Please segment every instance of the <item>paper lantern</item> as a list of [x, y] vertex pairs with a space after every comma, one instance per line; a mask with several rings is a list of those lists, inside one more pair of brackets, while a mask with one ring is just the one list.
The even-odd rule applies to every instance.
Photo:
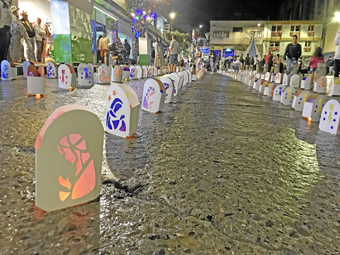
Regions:
[[292, 87], [299, 88], [300, 86], [300, 82], [301, 78], [300, 75], [296, 74], [295, 74], [291, 76], [290, 79], [290, 86]]
[[258, 91], [262, 94], [264, 94], [264, 92], [265, 88], [268, 83], [267, 81], [261, 81], [261, 83]]
[[135, 66], [130, 66], [130, 80], [136, 80], [137, 78], [137, 70]]
[[110, 67], [105, 64], [101, 64], [98, 69], [98, 72], [99, 84], [105, 85], [110, 84], [111, 72], [111, 71]]
[[36, 151], [35, 180], [35, 200], [36, 206], [48, 212], [78, 205], [88, 202], [95, 199], [100, 195], [101, 173], [103, 153], [103, 147], [104, 131], [100, 120], [91, 110], [83, 106], [77, 105], [66, 105], [55, 110], [46, 121], [40, 132], [35, 144]]
[[111, 81], [117, 83], [122, 83], [123, 81], [123, 74], [122, 67], [118, 65], [114, 66], [111, 66]]
[[156, 77], [158, 74], [158, 69], [155, 67], [153, 67], [153, 77]]
[[76, 74], [72, 66], [71, 66], [67, 64], [64, 64], [60, 65], [58, 70], [59, 84], [59, 88], [64, 89], [72, 90], [72, 88], [75, 88], [76, 80]]
[[281, 102], [283, 105], [287, 105], [292, 106], [292, 105], [296, 92], [294, 87], [288, 86], [290, 87], [287, 87], [284, 91], [281, 96]]
[[156, 79], [152, 78], [154, 79], [147, 79], [144, 84], [143, 100], [142, 105], [142, 109], [149, 112], [156, 113], [162, 111], [163, 111], [164, 107], [165, 99], [165, 89], [164, 85], [160, 80]]
[[188, 70], [186, 70], [187, 73], [189, 78], [188, 83], [191, 83], [192, 79], [192, 73]]
[[282, 85], [279, 85], [275, 87], [273, 95], [273, 100], [276, 101], [281, 101], [281, 97], [284, 90], [285, 90], [286, 86]]
[[92, 87], [94, 84], [93, 72], [92, 67], [88, 64], [81, 63], [78, 67], [78, 85], [81, 87]]
[[29, 65], [31, 65], [31, 63], [27, 61], [24, 61], [22, 65], [23, 73], [24, 78], [26, 79], [28, 75], [28, 74], [27, 70]]
[[44, 67], [42, 66], [39, 67], [39, 72], [38, 69], [32, 64], [28, 66], [27, 70], [28, 74], [27, 79], [27, 92], [28, 96], [35, 96], [40, 95], [38, 96], [39, 98], [43, 95], [45, 95], [45, 88], [44, 71]]
[[283, 78], [284, 75], [280, 73], [277, 73], [275, 76], [275, 84], [282, 84]]
[[125, 138], [132, 135], [137, 131], [140, 105], [137, 95], [133, 89], [130, 86], [122, 84], [114, 84], [109, 87], [107, 92], [106, 101], [106, 122], [105, 131], [111, 134], [121, 137]]
[[303, 107], [303, 109], [302, 116], [307, 119], [313, 121], [320, 121], [321, 113], [322, 113], [322, 109], [328, 100], [325, 96], [317, 94], [311, 94], [308, 98]]
[[302, 111], [304, 105], [311, 93], [309, 91], [305, 91], [301, 90], [297, 92], [295, 96], [292, 104], [292, 108], [296, 111]]
[[173, 80], [174, 84], [174, 95], [177, 96], [179, 91], [179, 87], [180, 79], [179, 75], [177, 73], [173, 73], [167, 76], [172, 80]]
[[10, 63], [6, 60], [3, 60], [1, 63], [1, 79], [5, 81], [9, 81], [17, 79], [17, 69], [16, 67], [12, 67]]
[[273, 97], [274, 92], [275, 88], [275, 84], [273, 83], [267, 83], [267, 84], [264, 90], [264, 96], [271, 97]]
[[48, 62], [46, 66], [47, 74], [47, 78], [50, 79], [54, 79], [58, 78], [58, 69], [54, 62]]
[[187, 85], [189, 81], [189, 76], [187, 72], [185, 71], [182, 72], [184, 80], [183, 82], [183, 86]]
[[143, 76], [143, 71], [140, 65], [138, 65], [136, 66], [137, 74], [137, 79], [141, 79]]
[[148, 66], [148, 72], [147, 77], [153, 77], [154, 73], [153, 72], [153, 67], [152, 66]]
[[340, 94], [340, 78], [331, 78], [330, 81], [328, 92], [328, 96], [339, 96]]
[[202, 78], [204, 73], [203, 72], [202, 70], [197, 73], [197, 78], [200, 79]]
[[251, 78], [248, 85], [249, 85], [249, 87], [253, 88], [255, 83], [257, 82], [257, 78], [253, 77], [254, 78]]
[[301, 81], [301, 88], [306, 90], [310, 90], [311, 89], [312, 79], [312, 75], [308, 75], [308, 76], [303, 77]]
[[340, 103], [336, 100], [329, 100], [324, 106], [322, 110], [322, 112], [319, 125], [319, 130], [327, 132], [333, 134], [339, 134], [340, 130], [339, 126], [340, 114]]
[[148, 76], [148, 67], [146, 66], [142, 66], [143, 74], [143, 78], [147, 78]]
[[265, 79], [266, 81], [270, 81], [271, 77], [271, 73], [269, 72], [268, 71], [265, 75]]
[[254, 83], [253, 89], [256, 89], [254, 90], [259, 91], [260, 85], [261, 85], [266, 81], [259, 79], [255, 82]]
[[322, 77], [317, 78], [315, 82], [314, 81], [314, 86], [313, 91], [317, 93], [326, 93], [327, 78], [324, 76], [320, 76]]
[[282, 85], [289, 86], [290, 77], [291, 75], [284, 74], [283, 76], [283, 80]]
[[173, 80], [169, 77], [164, 77], [159, 80], [163, 83], [163, 84], [165, 88], [165, 103], [171, 103], [174, 99], [174, 94], [175, 88]]
[[264, 73], [263, 72], [260, 76], [260, 79], [265, 80], [265, 78], [266, 74]]
[[257, 73], [256, 76], [257, 79], [261, 79], [261, 73]]

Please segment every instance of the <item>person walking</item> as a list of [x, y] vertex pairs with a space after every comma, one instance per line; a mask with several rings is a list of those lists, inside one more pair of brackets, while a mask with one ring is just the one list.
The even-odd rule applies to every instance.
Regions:
[[124, 44], [124, 48], [127, 54], [127, 58], [131, 57], [130, 56], [131, 48], [130, 44], [129, 44], [127, 39], [125, 39]]
[[271, 72], [271, 69], [273, 65], [273, 54], [270, 54], [269, 58], [268, 59], [267, 66], [268, 64], [268, 72]]
[[242, 62], [236, 58], [235, 59], [233, 63], [232, 62], [232, 67], [235, 73], [236, 71], [238, 73], [240, 69], [240, 65], [242, 65]]
[[26, 30], [26, 31], [28, 35], [28, 39], [27, 39], [30, 43], [31, 44], [31, 48], [30, 49], [27, 45], [26, 53], [28, 60], [34, 62], [36, 61], [35, 54], [35, 42], [34, 37], [35, 39], [35, 33], [34, 29], [32, 25], [29, 21], [28, 18], [28, 14], [26, 11], [22, 11], [22, 13], [20, 14], [22, 17], [21, 21]]
[[196, 61], [196, 70], [197, 72], [200, 71], [200, 66], [202, 58], [202, 52], [201, 52], [199, 47], [197, 47], [196, 50], [195, 56], [197, 60]]
[[155, 45], [155, 62], [154, 66], [157, 68], [161, 68], [164, 64], [164, 48], [161, 42], [161, 38], [159, 35], [157, 38], [157, 41]]
[[100, 55], [103, 63], [107, 65], [107, 53], [109, 48], [108, 45], [110, 42], [108, 38], [107, 38], [105, 33], [103, 33], [102, 37], [99, 42], [98, 48], [100, 51]]
[[250, 58], [248, 53], [245, 59], [245, 66], [248, 66], [249, 69], [251, 64], [250, 63]]
[[336, 48], [334, 59], [335, 59], [334, 68], [335, 74], [334, 72], [334, 77], [337, 78], [339, 77], [340, 67], [340, 32], [339, 30], [334, 40], [334, 42], [337, 47], [337, 50]]
[[43, 25], [41, 22], [41, 20], [38, 16], [36, 23], [33, 26], [33, 28], [36, 34], [35, 33], [35, 38], [37, 50], [37, 59], [38, 63], [41, 63], [42, 59], [43, 43], [44, 36], [46, 35], [44, 26]]
[[213, 74], [215, 70], [214, 69], [216, 61], [216, 56], [214, 51], [212, 50], [210, 55], [210, 59], [211, 73], [209, 74]]
[[11, 10], [9, 5], [6, 1], [2, 0], [0, 2], [0, 63], [8, 58], [8, 54], [10, 45], [11, 32], [12, 20], [12, 15]]
[[241, 54], [239, 61], [240, 61], [242, 66], [244, 66], [244, 61], [243, 54]]
[[315, 52], [310, 60], [310, 63], [309, 63], [312, 73], [312, 80], [315, 81], [317, 72], [316, 74], [317, 67], [319, 63], [324, 63], [324, 55], [322, 53], [322, 49], [323, 48], [320, 47], [316, 48]]
[[285, 51], [284, 56], [284, 60], [288, 61], [287, 62], [287, 69], [286, 73], [288, 74], [290, 73], [292, 68], [292, 64], [296, 64], [302, 53], [301, 46], [301, 45], [297, 43], [298, 38], [297, 35], [293, 35], [292, 38], [292, 43], [288, 44]]
[[169, 56], [170, 68], [171, 72], [176, 72], [176, 68], [178, 55], [178, 49], [179, 45], [177, 41], [176, 42], [176, 37], [174, 34], [172, 37], [172, 40], [170, 44]]

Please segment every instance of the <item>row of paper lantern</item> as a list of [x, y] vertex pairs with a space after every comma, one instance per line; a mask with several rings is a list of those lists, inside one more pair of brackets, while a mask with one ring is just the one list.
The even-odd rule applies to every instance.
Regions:
[[[338, 134], [340, 131], [339, 123], [340, 117], [340, 103], [336, 100], [330, 100], [326, 96], [318, 93], [326, 93], [326, 77], [319, 77], [314, 84], [314, 93], [310, 92], [311, 76], [308, 76], [301, 80], [299, 75], [295, 74], [294, 75], [278, 74], [271, 76], [271, 73], [262, 74], [242, 72], [240, 73], [233, 73], [229, 72], [225, 74], [234, 78], [242, 82], [267, 97], [272, 97], [274, 101], [279, 101], [284, 105], [291, 106], [296, 111], [302, 112], [302, 117], [314, 122], [319, 122], [319, 126], [320, 130], [334, 134]], [[340, 79], [331, 78], [328, 93], [329, 96], [340, 95]], [[301, 84], [301, 90], [299, 90]]]
[[[66, 105], [55, 110], [46, 121], [39, 134], [35, 144], [36, 152], [36, 189], [35, 193], [36, 199], [36, 205], [46, 211], [52, 211], [74, 206], [88, 202], [98, 197], [100, 193], [104, 132], [103, 126], [97, 115], [86, 107], [77, 105]], [[137, 130], [140, 104], [136, 93], [129, 85], [125, 84], [112, 82], [108, 88], [105, 101], [106, 105], [106, 116], [105, 132], [124, 138], [131, 136]], [[159, 79], [149, 78], [145, 81], [141, 107], [144, 111], [155, 113], [163, 110], [166, 103], [171, 103], [181, 88], [191, 82], [194, 76], [187, 70], [177, 73], [173, 73]], [[202, 77], [203, 71], [197, 76]]]

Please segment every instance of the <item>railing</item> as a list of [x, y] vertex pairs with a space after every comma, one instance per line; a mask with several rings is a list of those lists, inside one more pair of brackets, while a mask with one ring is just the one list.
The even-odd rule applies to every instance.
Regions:
[[291, 36], [295, 35], [300, 36], [300, 32], [290, 32], [290, 36]]
[[270, 47], [270, 51], [272, 52], [281, 50], [280, 49], [280, 47], [276, 46], [272, 46], [274, 47]]
[[278, 30], [280, 31], [272, 31], [272, 36], [281, 36], [282, 35], [282, 31]]
[[308, 35], [310, 36], [314, 36], [315, 32], [316, 31], [308, 31]]

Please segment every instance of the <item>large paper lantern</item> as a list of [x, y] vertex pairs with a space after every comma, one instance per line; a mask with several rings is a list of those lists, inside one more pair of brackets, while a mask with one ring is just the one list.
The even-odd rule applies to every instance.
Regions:
[[322, 110], [322, 112], [319, 125], [319, 130], [327, 132], [333, 134], [339, 134], [340, 132], [339, 124], [340, 116], [340, 105], [338, 101], [336, 100], [329, 100], [324, 106]]
[[325, 96], [317, 94], [311, 94], [308, 98], [304, 105], [302, 115], [304, 118], [310, 120], [314, 122], [320, 121], [321, 113], [322, 113], [322, 109], [328, 100]]
[[59, 82], [59, 88], [71, 90], [74, 88], [75, 88], [76, 80], [76, 74], [72, 66], [68, 64], [63, 64], [59, 66], [58, 72]]
[[160, 80], [156, 79], [149, 79], [145, 81], [144, 86], [142, 109], [149, 112], [156, 113], [162, 111], [163, 111], [164, 107], [165, 99], [165, 89], [164, 85]]
[[94, 84], [93, 71], [91, 65], [82, 63], [78, 65], [78, 85], [81, 87], [92, 87]]
[[174, 92], [175, 88], [173, 80], [169, 77], [164, 77], [159, 80], [163, 83], [163, 84], [165, 88], [165, 103], [171, 103], [174, 99]]
[[283, 105], [287, 105], [292, 106], [293, 101], [296, 93], [295, 88], [296, 87], [292, 87], [290, 86], [286, 88], [283, 92], [281, 96], [281, 102]]
[[295, 96], [292, 104], [292, 108], [296, 111], [302, 111], [305, 103], [310, 95], [311, 93], [309, 91], [305, 91], [301, 90], [297, 92]]

